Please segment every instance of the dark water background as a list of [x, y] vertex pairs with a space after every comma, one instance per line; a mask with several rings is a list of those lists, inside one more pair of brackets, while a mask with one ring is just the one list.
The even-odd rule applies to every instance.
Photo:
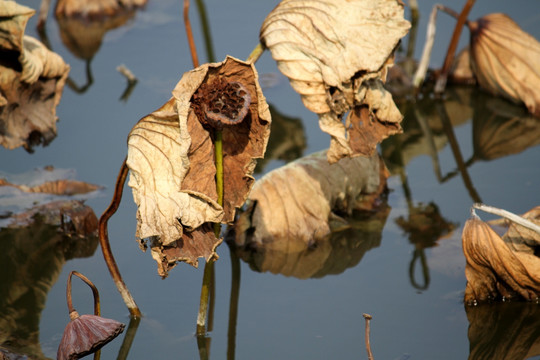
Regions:
[[[493, 159], [482, 159], [475, 139], [481, 126], [477, 125], [487, 108], [474, 108], [476, 102], [488, 101], [475, 91], [456, 92], [466, 105], [448, 110], [462, 158], [468, 161], [467, 172], [473, 186], [466, 186], [445, 132], [435, 124], [438, 163], [441, 174], [440, 180], [416, 118], [407, 111], [403, 125], [406, 133], [384, 143], [381, 151], [389, 153], [388, 166], [392, 172], [388, 204], [391, 208], [378, 245], [338, 273], [307, 280], [253, 271], [242, 261], [235, 345], [235, 359], [366, 359], [363, 312], [372, 314], [371, 344], [376, 359], [453, 359], [492, 358], [487, 351], [507, 342], [509, 337], [532, 337], [515, 319], [527, 319], [531, 328], [540, 327], [540, 313], [535, 306], [514, 303], [492, 306], [485, 316], [500, 315], [499, 321], [491, 323], [477, 314], [481, 322], [492, 324], [485, 331], [484, 340], [493, 339], [481, 352], [476, 346], [479, 340], [467, 332], [471, 323], [462, 301], [466, 282], [460, 235], [475, 194], [485, 203], [521, 214], [539, 204], [540, 146], [535, 146]], [[182, 74], [192, 68], [182, 17], [181, 1], [149, 0], [148, 4], [123, 26], [107, 32], [97, 53], [89, 61], [76, 57], [62, 43], [54, 16], [50, 16], [46, 29], [52, 47], [71, 67], [70, 77], [79, 85], [86, 83], [86, 62], [90, 61], [93, 81], [83, 94], [66, 87], [58, 110], [58, 137], [46, 147], [38, 147], [32, 155], [21, 149], [10, 151], [0, 149], [0, 171], [5, 175], [19, 175], [47, 165], [74, 171], [76, 179], [106, 187], [86, 201], [99, 216], [110, 202], [117, 173], [126, 152], [126, 136], [137, 120], [165, 103]], [[194, 333], [203, 270], [179, 264], [164, 281], [160, 279], [150, 254], [141, 252], [135, 242], [136, 210], [130, 190], [126, 188], [121, 208], [110, 222], [109, 233], [120, 270], [136, 301], [144, 314], [129, 353], [129, 359], [198, 359], [199, 351]], [[92, 256], [67, 260], [49, 292], [39, 318], [39, 346], [46, 357], [54, 358], [64, 327], [69, 320], [65, 299], [65, 284], [70, 270], [78, 270], [91, 278], [100, 289], [103, 316], [129, 323], [129, 314], [112, 281], [98, 248]], [[260, 24], [278, 1], [205, 1], [216, 60], [221, 61], [228, 54], [245, 59], [257, 43]], [[327, 148], [330, 138], [319, 130], [316, 116], [303, 107], [300, 99], [277, 68], [268, 52], [256, 63], [268, 102], [284, 115], [301, 120], [306, 141], [303, 155]], [[231, 264], [228, 246], [222, 245], [218, 250], [220, 258], [216, 265], [216, 299], [210, 349], [210, 358], [223, 360], [232, 349], [228, 339]], [[445, 223], [456, 223], [455, 229], [435, 243], [414, 245], [396, 220], [410, 217], [411, 212], [432, 202]], [[472, 10], [471, 19], [493, 12], [505, 12], [536, 38], [540, 38], [540, 4], [531, 0], [478, 2]], [[442, 62], [455, 21], [441, 13], [431, 65], [438, 68]], [[91, 312], [91, 297], [87, 288], [76, 281], [73, 292], [76, 307], [82, 314]], [[420, 1], [420, 19], [415, 57], [421, 54], [427, 20], [433, 1]], [[197, 7], [192, 3], [191, 18], [201, 63], [207, 60]], [[124, 63], [139, 80], [127, 101], [119, 101], [127, 82], [115, 69]], [[102, 350], [102, 359], [116, 359], [122, 342], [123, 334]], [[421, 260], [416, 261], [412, 278], [408, 270], [416, 250], [426, 256], [427, 280], [421, 272]], [[274, 160], [267, 163], [262, 174], [283, 165], [284, 161]], [[36, 36], [34, 15], [26, 32]], [[25, 5], [38, 9], [38, 1], [22, 1]], [[423, 109], [429, 114], [431, 104], [426, 102]], [[463, 45], [469, 32], [464, 30]]]

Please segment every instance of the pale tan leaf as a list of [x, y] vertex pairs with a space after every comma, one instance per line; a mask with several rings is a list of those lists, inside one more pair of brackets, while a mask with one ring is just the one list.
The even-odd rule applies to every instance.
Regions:
[[222, 208], [214, 201], [201, 194], [191, 194], [180, 191], [182, 182], [189, 169], [189, 162], [187, 154], [191, 141], [187, 128], [186, 118], [179, 118], [175, 110], [175, 99], [171, 100], [158, 110], [142, 119], [131, 131], [128, 140], [128, 155], [127, 164], [130, 169], [130, 179], [128, 184], [133, 190], [134, 199], [138, 206], [137, 216], [138, 222], [136, 236], [141, 239], [155, 236], [159, 236], [163, 244], [168, 245], [172, 244], [183, 236], [183, 226], [193, 229], [208, 221], [213, 222], [220, 222], [223, 215]]
[[41, 77], [48, 78], [62, 77], [69, 72], [69, 67], [63, 60], [61, 56], [49, 50], [38, 40], [29, 36], [24, 36], [23, 42], [24, 46], [24, 50], [19, 58], [22, 68], [21, 81], [32, 84]]
[[504, 14], [497, 13], [487, 15], [470, 24], [471, 36], [471, 64], [480, 86], [493, 94], [505, 97], [516, 102], [523, 102], [532, 114], [540, 117], [540, 94], [538, 90], [540, 86], [540, 42], [524, 31], [510, 18]]
[[20, 52], [23, 47], [23, 38], [27, 22], [30, 17], [35, 14], [35, 10], [25, 6], [17, 4], [15, 1], [0, 1], [0, 48], [7, 50]]
[[[218, 257], [214, 250], [222, 240], [216, 238], [207, 223], [232, 222], [236, 208], [242, 206], [254, 182], [253, 173], [256, 160], [264, 155], [270, 131], [270, 113], [258, 81], [258, 76], [253, 65], [228, 56], [224, 62], [203, 65], [183, 75], [173, 91], [173, 97], [161, 108], [139, 121], [129, 134], [127, 164], [131, 172], [129, 184], [133, 190], [134, 199], [138, 207], [137, 214], [138, 223], [136, 235], [146, 248], [144, 240], [151, 237], [150, 245], [154, 259], [158, 262], [158, 271], [163, 278], [178, 261], [184, 261], [196, 267], [200, 256], [207, 260]], [[216, 173], [214, 153], [214, 131], [204, 109], [208, 100], [203, 93], [218, 94], [220, 99], [226, 98], [226, 93], [218, 92], [238, 83], [242, 84], [246, 98], [242, 105], [245, 117], [230, 125], [217, 121], [222, 128], [224, 175], [224, 193], [223, 206], [218, 205], [216, 186]], [[219, 118], [226, 113], [217, 113], [212, 109], [212, 118]]]
[[24, 35], [24, 30], [29, 17], [34, 14], [34, 10], [18, 5], [11, 1], [1, 1], [0, 6], [0, 48], [3, 52], [3, 60], [0, 66], [0, 144], [9, 149], [24, 146], [28, 151], [32, 151], [33, 145], [41, 143], [46, 144], [56, 136], [56, 107], [60, 101], [64, 85], [69, 72], [69, 66], [65, 64], [60, 56], [50, 51], [36, 39]]
[[350, 214], [356, 208], [369, 208], [385, 188], [387, 173], [385, 166], [378, 154], [368, 157], [345, 158], [334, 164], [329, 164], [326, 159], [326, 150], [297, 160], [267, 174], [256, 183], [249, 196], [249, 200], [253, 205], [252, 211], [242, 213], [239, 228], [251, 228], [249, 232], [237, 231], [237, 245], [244, 245], [247, 241], [260, 244], [277, 239], [286, 239], [293, 238], [306, 244], [315, 242], [330, 235], [332, 219], [336, 218], [335, 213]]
[[403, 16], [403, 6], [400, 2], [392, 0], [340, 0], [336, 1], [324, 0], [284, 0], [267, 16], [261, 28], [260, 38], [262, 43], [269, 48], [280, 69], [290, 80], [292, 86], [301, 96], [305, 106], [310, 110], [318, 114], [321, 129], [332, 136], [331, 147], [328, 153], [330, 162], [334, 162], [343, 156], [370, 155], [370, 153], [359, 153], [349, 145], [349, 127], [341, 121], [341, 117], [354, 106], [367, 105], [371, 112], [370, 117], [377, 121], [399, 123], [401, 118], [391, 97], [378, 95], [373, 104], [367, 94], [376, 82], [385, 80], [387, 68], [392, 65], [393, 52], [399, 41], [407, 32], [410, 26]]

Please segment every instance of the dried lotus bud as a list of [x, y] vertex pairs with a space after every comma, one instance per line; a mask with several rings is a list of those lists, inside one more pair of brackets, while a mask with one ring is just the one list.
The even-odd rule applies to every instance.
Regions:
[[493, 94], [505, 97], [516, 102], [523, 102], [534, 116], [540, 116], [540, 64], [540, 42], [520, 28], [514, 21], [504, 14], [497, 13], [487, 15], [469, 24], [471, 35], [471, 64], [480, 86]]

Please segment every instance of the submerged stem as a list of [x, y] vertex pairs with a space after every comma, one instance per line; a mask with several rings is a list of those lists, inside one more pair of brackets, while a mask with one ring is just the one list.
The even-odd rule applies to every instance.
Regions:
[[113, 198], [109, 206], [102, 215], [99, 220], [99, 238], [102, 251], [106, 264], [118, 290], [130, 312], [131, 316], [138, 317], [142, 315], [138, 307], [130, 293], [122, 278], [112, 252], [108, 237], [108, 229], [107, 227], [108, 221], [117, 210], [121, 201], [123, 191], [123, 187], [128, 174], [128, 168], [126, 164], [126, 158], [124, 160], [117, 178]]

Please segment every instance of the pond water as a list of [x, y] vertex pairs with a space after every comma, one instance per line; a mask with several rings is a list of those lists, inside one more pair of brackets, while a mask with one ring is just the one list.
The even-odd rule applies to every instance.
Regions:
[[[435, 359], [526, 358], [540, 355], [540, 309], [537, 305], [515, 302], [467, 308], [463, 303], [465, 261], [461, 247], [461, 231], [475, 200], [520, 214], [539, 204], [540, 126], [537, 119], [518, 120], [500, 137], [481, 135], [513, 121], [506, 114], [520, 110], [472, 89], [456, 88], [449, 92], [445, 107], [451, 127], [437, 116], [437, 106], [427, 98], [415, 108], [402, 103], [404, 133], [386, 140], [379, 148], [390, 171], [388, 203], [389, 210], [379, 240], [363, 252], [335, 259], [331, 270], [306, 279], [252, 270], [254, 266], [240, 260], [240, 278], [231, 274], [236, 260], [224, 243], [218, 249], [219, 259], [215, 265], [215, 296], [212, 327], [206, 338], [209, 359], [310, 359], [367, 358], [363, 313], [371, 314], [371, 344], [375, 359]], [[46, 29], [51, 46], [71, 67], [70, 76], [80, 91], [66, 86], [58, 109], [58, 135], [48, 146], [35, 148], [32, 154], [22, 149], [11, 150], [0, 149], [0, 170], [3, 176], [23, 179], [35, 169], [50, 165], [82, 181], [105, 186], [85, 201], [99, 217], [112, 198], [116, 176], [126, 153], [126, 136], [137, 120], [164, 104], [183, 73], [192, 68], [179, 1], [152, 0], [123, 25], [105, 32], [100, 48], [86, 60], [73, 53], [62, 42], [54, 16], [50, 15]], [[150, 254], [141, 252], [135, 240], [136, 208], [127, 187], [119, 210], [108, 224], [113, 251], [126, 283], [144, 315], [135, 330], [128, 359], [172, 358], [193, 359], [203, 357], [194, 333], [203, 271], [181, 263], [162, 281]], [[68, 256], [58, 264], [37, 260], [32, 271], [51, 273], [50, 284], [39, 284], [41, 303], [28, 298], [17, 336], [36, 339], [25, 351], [53, 359], [69, 317], [65, 300], [66, 281], [70, 271], [76, 270], [88, 276], [100, 290], [103, 316], [129, 324], [128, 312], [109, 275], [99, 248], [80, 255]], [[205, 4], [215, 60], [220, 61], [228, 54], [245, 59], [257, 43], [260, 24], [278, 1], [208, 0]], [[280, 157], [288, 160], [327, 148], [330, 137], [320, 131], [314, 114], [306, 110], [268, 52], [256, 63], [268, 102], [288, 119], [303, 142]], [[540, 8], [535, 1], [519, 0], [511, 3], [504, 1], [478, 2], [471, 13], [472, 19], [491, 12], [506, 12], [528, 32], [540, 40]], [[431, 66], [440, 67], [455, 21], [441, 13]], [[208, 60], [197, 4], [192, 4], [190, 15], [201, 62]], [[81, 314], [93, 311], [90, 291], [79, 282], [74, 282], [74, 304]], [[415, 54], [417, 59], [422, 49], [427, 19], [434, 1], [420, 3], [420, 20]], [[102, 350], [102, 359], [123, 358], [127, 331]], [[437, 220], [441, 227], [415, 232], [405, 230], [418, 214]], [[139, 80], [127, 99], [121, 100], [127, 82], [115, 68], [124, 63]], [[258, 177], [285, 164], [282, 159], [267, 160]], [[351, 248], [362, 244], [361, 232], [351, 232]], [[36, 36], [36, 15], [29, 22], [27, 33]], [[231, 295], [237, 290], [237, 312], [230, 312]], [[38, 10], [40, 3], [33, 0], [24, 0], [24, 4]], [[532, 123], [525, 132], [520, 126]], [[87, 76], [87, 65], [91, 71], [91, 81]], [[289, 136], [288, 131], [273, 136]]]

